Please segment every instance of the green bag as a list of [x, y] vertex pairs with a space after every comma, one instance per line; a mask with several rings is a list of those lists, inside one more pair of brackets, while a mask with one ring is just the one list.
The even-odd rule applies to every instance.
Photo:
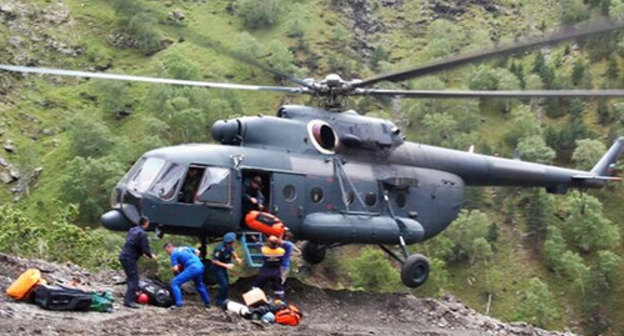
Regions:
[[92, 298], [92, 302], [90, 308], [91, 311], [104, 312], [113, 312], [113, 307], [114, 297], [110, 291], [104, 291], [100, 292], [94, 292], [91, 294]]

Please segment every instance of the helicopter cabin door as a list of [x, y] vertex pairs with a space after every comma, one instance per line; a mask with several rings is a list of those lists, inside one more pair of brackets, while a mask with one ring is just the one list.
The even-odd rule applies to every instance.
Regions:
[[305, 189], [305, 175], [277, 172], [273, 174], [272, 193], [273, 195], [272, 210], [276, 216], [280, 218], [289, 229], [296, 235], [301, 222], [304, 216], [304, 208], [306, 192]]

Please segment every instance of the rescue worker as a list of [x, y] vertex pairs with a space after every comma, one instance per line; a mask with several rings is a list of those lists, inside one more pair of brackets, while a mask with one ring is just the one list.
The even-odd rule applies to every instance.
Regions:
[[263, 264], [257, 277], [256, 276], [254, 287], [263, 288], [267, 283], [271, 283], [275, 296], [284, 302], [284, 287], [282, 281], [281, 268], [283, 259], [286, 251], [281, 246], [281, 240], [274, 236], [270, 236], [267, 240], [267, 244], [261, 247], [261, 251], [263, 258]]
[[206, 288], [203, 282], [204, 266], [199, 258], [196, 249], [186, 246], [176, 247], [173, 243], [169, 242], [164, 245], [165, 251], [170, 257], [173, 268], [172, 269], [176, 276], [172, 279], [171, 284], [173, 294], [176, 308], [182, 307], [183, 303], [181, 289], [181, 285], [193, 279], [196, 288], [202, 299], [204, 306], [209, 307], [210, 299]]
[[238, 264], [242, 264], [242, 260], [237, 255], [234, 249], [234, 244], [236, 240], [236, 234], [233, 232], [228, 232], [223, 237], [223, 242], [216, 246], [213, 254], [212, 265], [211, 269], [216, 278], [219, 285], [219, 288], [216, 300], [218, 306], [223, 307], [227, 299], [228, 293], [229, 279], [228, 270], [231, 270], [235, 266], [232, 262], [232, 256]]
[[125, 243], [119, 256], [119, 260], [123, 268], [127, 278], [127, 288], [123, 304], [124, 306], [132, 308], [140, 308], [135, 302], [138, 289], [139, 274], [137, 264], [138, 259], [143, 256], [156, 260], [156, 255], [152, 254], [145, 230], [149, 227], [149, 219], [144, 216], [140, 218], [138, 225], [130, 229], [127, 235]]
[[264, 211], [264, 204], [265, 198], [262, 192], [262, 180], [260, 176], [254, 176], [252, 180], [247, 180], [244, 185], [243, 196], [243, 213], [246, 214], [250, 211], [256, 209], [260, 211]]
[[289, 241], [293, 236], [291, 231], [287, 228], [285, 228], [282, 241], [281, 246], [285, 251], [284, 256], [282, 260], [281, 267], [281, 275], [282, 285], [284, 286], [288, 274], [290, 270], [290, 260], [293, 250], [300, 252], [298, 248], [293, 243]]

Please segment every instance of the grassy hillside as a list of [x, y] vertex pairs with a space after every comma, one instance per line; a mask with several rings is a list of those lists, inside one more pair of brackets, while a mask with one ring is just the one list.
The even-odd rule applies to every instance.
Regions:
[[[333, 71], [350, 80], [416, 65], [456, 52], [470, 51], [539, 35], [569, 19], [603, 15], [605, 6], [613, 17], [621, 13], [622, 1], [529, 0], [463, 1], [429, 0], [381, 1], [333, 0], [281, 0], [139, 1], [22, 0], [0, 5], [0, 30], [1, 62], [119, 73], [253, 84], [281, 84], [274, 76], [224, 56], [215, 43], [301, 77], [321, 78]], [[97, 226], [96, 215], [105, 209], [110, 188], [141, 153], [155, 147], [191, 141], [211, 141], [208, 130], [214, 120], [240, 115], [272, 114], [284, 103], [308, 103], [308, 98], [267, 93], [191, 90], [132, 83], [114, 84], [91, 80], [2, 74], [0, 81], [0, 142], [14, 144], [16, 151], [1, 154], [20, 171], [21, 180], [0, 187], [0, 201], [14, 205], [43, 224], [51, 220], [61, 204], [78, 203], [81, 211], [75, 222], [82, 226]], [[450, 291], [476, 310], [489, 313], [504, 320], [527, 320], [554, 329], [572, 328], [589, 333], [622, 334], [624, 323], [619, 317], [624, 313], [624, 271], [619, 262], [611, 274], [601, 269], [608, 285], [598, 288], [572, 285], [569, 268], [549, 265], [543, 243], [553, 239], [553, 226], [563, 231], [564, 247], [577, 254], [590, 277], [599, 251], [580, 249], [568, 227], [573, 224], [574, 209], [566, 208], [566, 198], [557, 196], [551, 209], [543, 216], [549, 233], [536, 238], [529, 219], [532, 192], [496, 187], [468, 191], [467, 207], [484, 215], [490, 232], [481, 251], [471, 242], [462, 257], [459, 232], [451, 231], [422, 246], [413, 247], [435, 259], [434, 274], [426, 287], [415, 291], [420, 295], [440, 295]], [[559, 101], [497, 100], [402, 100], [399, 108], [364, 99], [351, 101], [349, 107], [363, 113], [396, 119], [411, 140], [464, 149], [475, 143], [477, 152], [510, 156], [530, 135], [556, 150], [556, 157], [534, 157], [568, 167], [582, 163], [571, 159], [576, 140], [590, 138], [608, 146], [616, 134], [621, 134], [624, 108], [618, 100]], [[609, 44], [594, 40], [566, 43], [537, 51], [438, 74], [403, 84], [381, 84], [390, 87], [476, 89], [548, 88], [623, 87], [619, 36], [611, 36]], [[324, 266], [308, 280], [335, 286], [364, 286], [353, 270], [385, 258], [369, 253], [370, 260], [361, 258], [359, 248], [347, 248], [330, 252], [334, 267]], [[604, 204], [601, 214], [622, 231], [624, 189], [619, 184], [591, 194]], [[607, 295], [614, 299], [586, 308], [587, 295]], [[618, 243], [605, 249], [624, 256], [618, 233]], [[538, 51], [545, 59], [545, 67], [535, 67]], [[532, 278], [538, 278], [548, 288], [542, 291]], [[401, 287], [389, 285], [374, 289], [395, 290]], [[84, 153], [85, 148], [97, 148], [98, 154]], [[397, 280], [394, 272], [382, 281]]]

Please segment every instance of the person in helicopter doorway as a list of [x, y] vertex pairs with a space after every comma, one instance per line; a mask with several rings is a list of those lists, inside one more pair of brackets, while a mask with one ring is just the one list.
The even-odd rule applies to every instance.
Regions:
[[156, 261], [157, 257], [151, 251], [147, 235], [145, 231], [149, 226], [149, 218], [144, 216], [140, 218], [138, 225], [130, 229], [127, 235], [125, 243], [119, 256], [119, 260], [123, 268], [127, 278], [127, 288], [123, 304], [124, 306], [132, 308], [140, 308], [135, 302], [136, 295], [138, 290], [139, 274], [137, 264], [138, 259], [143, 255]]
[[203, 282], [204, 266], [199, 258], [196, 250], [188, 246], [184, 246], [176, 247], [173, 243], [169, 242], [164, 245], [165, 251], [170, 257], [173, 268], [172, 269], [176, 275], [171, 282], [172, 291], [174, 296], [175, 304], [172, 309], [180, 308], [183, 304], [181, 288], [181, 285], [191, 280], [194, 281], [196, 288], [202, 299], [205, 307], [208, 307], [210, 301], [208, 292]]
[[243, 197], [243, 213], [246, 214], [250, 212], [248, 211], [255, 210], [264, 211], [264, 204], [265, 198], [262, 192], [262, 179], [260, 176], [256, 176], [251, 179], [247, 179], [244, 184]]
[[211, 270], [215, 276], [219, 285], [219, 288], [216, 300], [218, 306], [223, 307], [227, 299], [228, 293], [229, 279], [228, 270], [231, 270], [235, 266], [232, 262], [232, 256], [239, 265], [241, 265], [243, 261], [239, 258], [234, 249], [234, 245], [236, 241], [236, 234], [233, 232], [228, 232], [223, 237], [223, 242], [215, 248], [212, 261]]
[[266, 284], [271, 283], [275, 296], [281, 300], [285, 301], [284, 297], [285, 295], [284, 285], [282, 281], [282, 262], [285, 256], [286, 250], [281, 246], [282, 240], [275, 236], [270, 236], [267, 240], [267, 244], [261, 247], [261, 253], [263, 257], [263, 264], [258, 275], [255, 280], [254, 287], [260, 288], [262, 289]]

